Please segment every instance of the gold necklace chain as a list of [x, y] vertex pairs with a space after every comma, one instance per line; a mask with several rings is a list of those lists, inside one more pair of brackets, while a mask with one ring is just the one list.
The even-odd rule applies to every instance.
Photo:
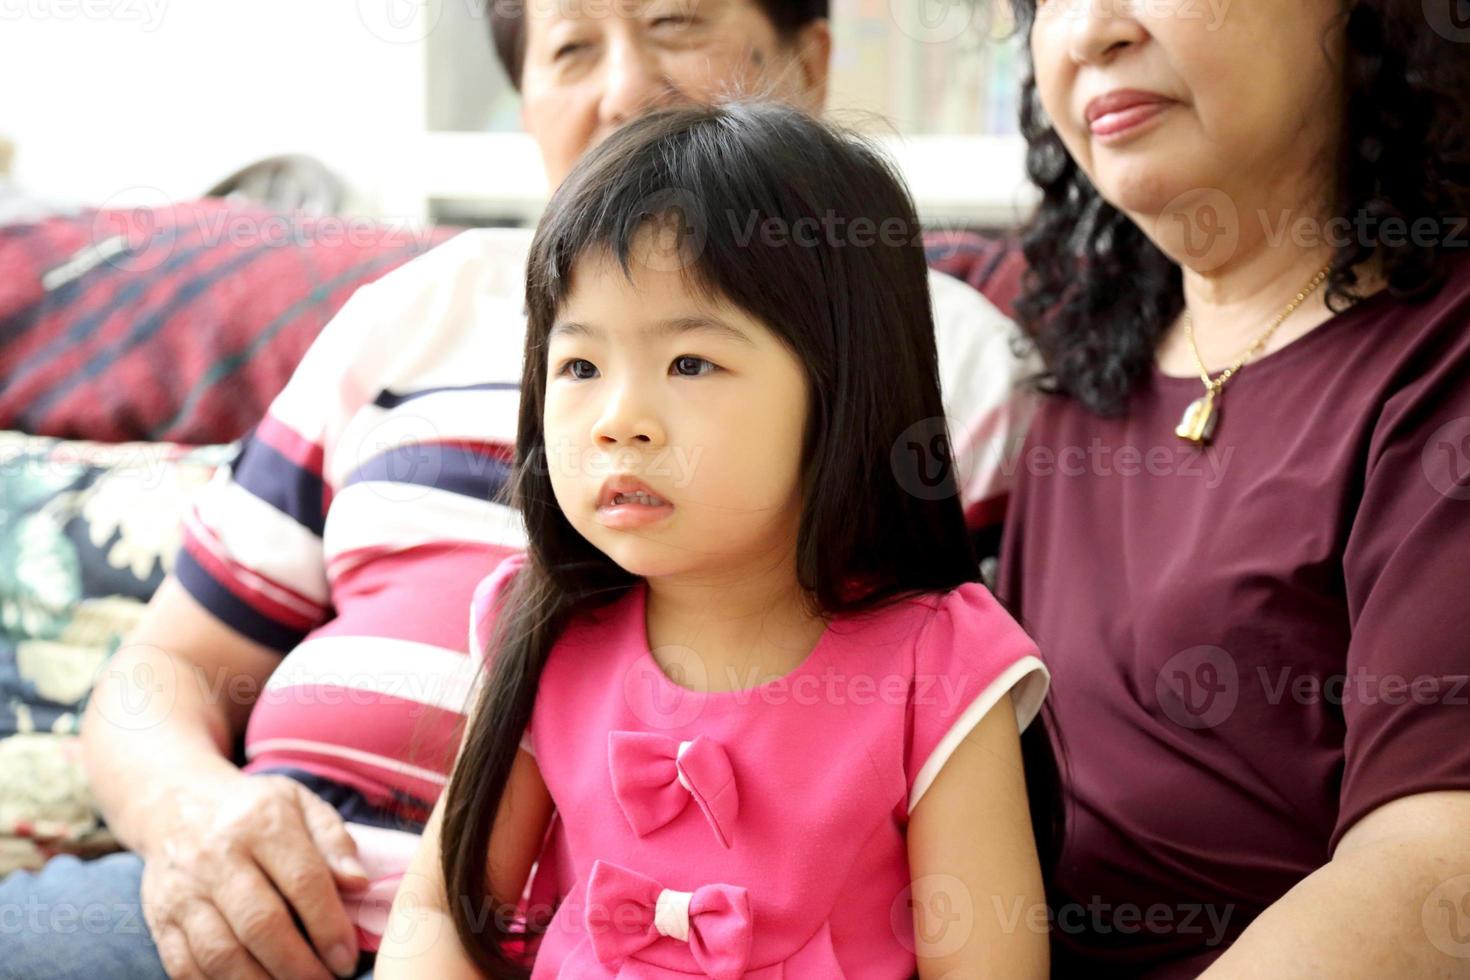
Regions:
[[1186, 309], [1184, 313], [1185, 332], [1201, 379], [1206, 389], [1205, 395], [1190, 404], [1175, 432], [1181, 438], [1198, 445], [1208, 444], [1219, 422], [1220, 414], [1215, 403], [1216, 396], [1247, 362], [1259, 353], [1281, 325], [1326, 279], [1333, 265], [1330, 261], [1318, 271], [1307, 285], [1303, 287], [1263, 333], [1253, 342], [1239, 358], [1216, 377], [1212, 378], [1197, 345], [1190, 312]]

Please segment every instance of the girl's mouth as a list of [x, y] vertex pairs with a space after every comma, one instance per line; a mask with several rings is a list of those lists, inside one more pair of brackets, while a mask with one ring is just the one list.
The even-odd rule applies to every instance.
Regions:
[[610, 502], [599, 507], [596, 512], [597, 521], [605, 527], [622, 530], [641, 528], [663, 521], [673, 514], [674, 505], [646, 492], [616, 493]]

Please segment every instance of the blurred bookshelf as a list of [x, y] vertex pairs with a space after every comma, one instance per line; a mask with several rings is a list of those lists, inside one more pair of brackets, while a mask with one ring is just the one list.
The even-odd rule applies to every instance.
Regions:
[[[832, 0], [833, 59], [828, 115], [837, 122], [871, 133], [890, 153], [908, 178], [922, 217], [930, 226], [1000, 228], [1018, 224], [1035, 197], [1024, 175], [1024, 143], [1018, 133], [1017, 112], [1023, 57], [1005, 0]], [[429, 0], [434, 26], [423, 42], [426, 131], [413, 161], [426, 218], [457, 223], [512, 224], [534, 221], [545, 201], [547, 188], [536, 146], [519, 128], [519, 101], [493, 56], [485, 13], [463, 0]]]

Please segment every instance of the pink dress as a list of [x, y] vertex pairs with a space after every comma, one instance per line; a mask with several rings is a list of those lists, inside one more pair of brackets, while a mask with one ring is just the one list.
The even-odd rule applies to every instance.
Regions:
[[[945, 595], [908, 600], [876, 613], [835, 619], [802, 665], [778, 680], [726, 692], [700, 692], [712, 678], [671, 679], [655, 661], [646, 641], [644, 583], [567, 628], [547, 661], [523, 747], [532, 752], [559, 814], [530, 891], [565, 896], [547, 928], [533, 969], [532, 980], [671, 980], [705, 976], [727, 980], [814, 980], [911, 977], [916, 968], [905, 834], [908, 815], [963, 737], [1008, 690], [1023, 729], [1040, 709], [1050, 678], [1031, 641], [981, 585], [969, 583]], [[518, 555], [505, 560], [477, 589], [471, 615], [478, 650], [484, 650], [495, 592], [525, 561]]]

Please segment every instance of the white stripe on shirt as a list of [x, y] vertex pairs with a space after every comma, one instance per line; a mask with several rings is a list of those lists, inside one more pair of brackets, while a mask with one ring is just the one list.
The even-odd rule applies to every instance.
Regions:
[[413, 484], [370, 481], [350, 485], [337, 493], [332, 507], [374, 518], [327, 524], [324, 543], [330, 574], [338, 576], [353, 564], [340, 562], [336, 559], [359, 551], [379, 555], [385, 550], [398, 550], [441, 541], [482, 544], [522, 550], [528, 546], [519, 512], [503, 504], [471, 498], [461, 494]]
[[264, 690], [268, 693], [299, 686], [329, 686], [412, 701], [459, 714], [465, 713], [470, 693], [480, 667], [478, 659], [461, 652], [412, 641], [373, 636], [332, 636], [306, 639], [271, 675]]

